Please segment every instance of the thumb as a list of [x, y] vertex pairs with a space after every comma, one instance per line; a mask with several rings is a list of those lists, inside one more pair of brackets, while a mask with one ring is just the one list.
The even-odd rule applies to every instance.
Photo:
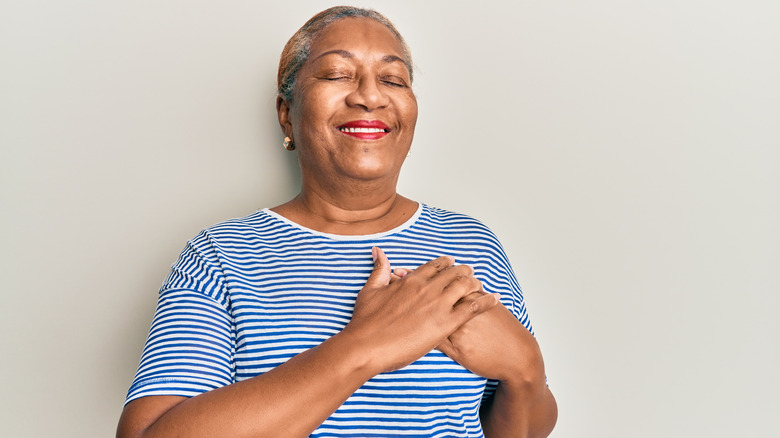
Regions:
[[372, 256], [374, 260], [374, 268], [365, 285], [372, 288], [376, 288], [389, 285], [391, 278], [391, 268], [390, 263], [385, 253], [379, 247], [372, 247]]

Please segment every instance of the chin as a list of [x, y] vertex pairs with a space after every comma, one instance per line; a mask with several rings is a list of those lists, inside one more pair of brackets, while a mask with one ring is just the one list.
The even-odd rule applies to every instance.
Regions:
[[348, 168], [343, 169], [344, 173], [349, 175], [357, 179], [373, 179], [386, 177], [392, 174], [398, 174], [400, 171], [400, 165], [393, 160], [387, 159], [378, 159], [375, 157], [366, 157], [365, 159], [361, 160]]
[[399, 174], [400, 169], [395, 169], [388, 166], [367, 166], [355, 169], [352, 169], [346, 173], [354, 179], [363, 180], [373, 180]]

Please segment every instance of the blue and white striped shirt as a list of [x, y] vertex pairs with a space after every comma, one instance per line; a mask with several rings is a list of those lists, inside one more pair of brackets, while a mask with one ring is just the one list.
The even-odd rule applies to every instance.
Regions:
[[[396, 229], [374, 235], [354, 236], [333, 235], [310, 230], [265, 209], [244, 218], [229, 220], [207, 229], [189, 241], [160, 290], [158, 306], [134, 382], [129, 391], [126, 402], [149, 395], [192, 396], [262, 374], [341, 331], [350, 320], [355, 299], [372, 271], [371, 246], [383, 248], [393, 266], [413, 269], [440, 255], [452, 255], [458, 264], [470, 264], [487, 292], [500, 292], [502, 303], [532, 332], [519, 287], [503, 249], [493, 233], [476, 219], [421, 204], [414, 216]], [[380, 374], [365, 383], [311, 435], [315, 437], [373, 436], [483, 437], [479, 416], [480, 403], [495, 390], [495, 383], [472, 373], [436, 349], [398, 371]]]

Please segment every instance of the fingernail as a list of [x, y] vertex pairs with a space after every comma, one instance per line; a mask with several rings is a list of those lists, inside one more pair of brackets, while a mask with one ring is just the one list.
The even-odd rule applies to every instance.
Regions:
[[372, 256], [373, 262], [376, 262], [378, 256], [377, 253], [377, 247], [372, 247]]
[[492, 293], [491, 295], [494, 297], [497, 302], [500, 302], [500, 297], [501, 297], [500, 293]]

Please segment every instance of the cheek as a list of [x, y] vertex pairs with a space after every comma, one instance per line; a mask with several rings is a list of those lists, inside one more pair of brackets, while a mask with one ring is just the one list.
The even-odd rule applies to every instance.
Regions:
[[292, 127], [297, 142], [304, 142], [312, 137], [321, 136], [317, 132], [322, 130], [322, 111], [317, 111], [320, 106], [317, 100], [308, 96], [305, 98], [300, 98], [291, 114]]
[[339, 98], [331, 93], [317, 93], [314, 89], [299, 100], [299, 104], [296, 108], [294, 121], [300, 129], [311, 130], [328, 130], [331, 124], [333, 113], [334, 115], [339, 102]]
[[406, 97], [403, 101], [399, 103], [403, 116], [404, 121], [407, 125], [413, 129], [415, 127], [418, 115], [418, 108], [416, 98], [413, 94], [410, 96]]

